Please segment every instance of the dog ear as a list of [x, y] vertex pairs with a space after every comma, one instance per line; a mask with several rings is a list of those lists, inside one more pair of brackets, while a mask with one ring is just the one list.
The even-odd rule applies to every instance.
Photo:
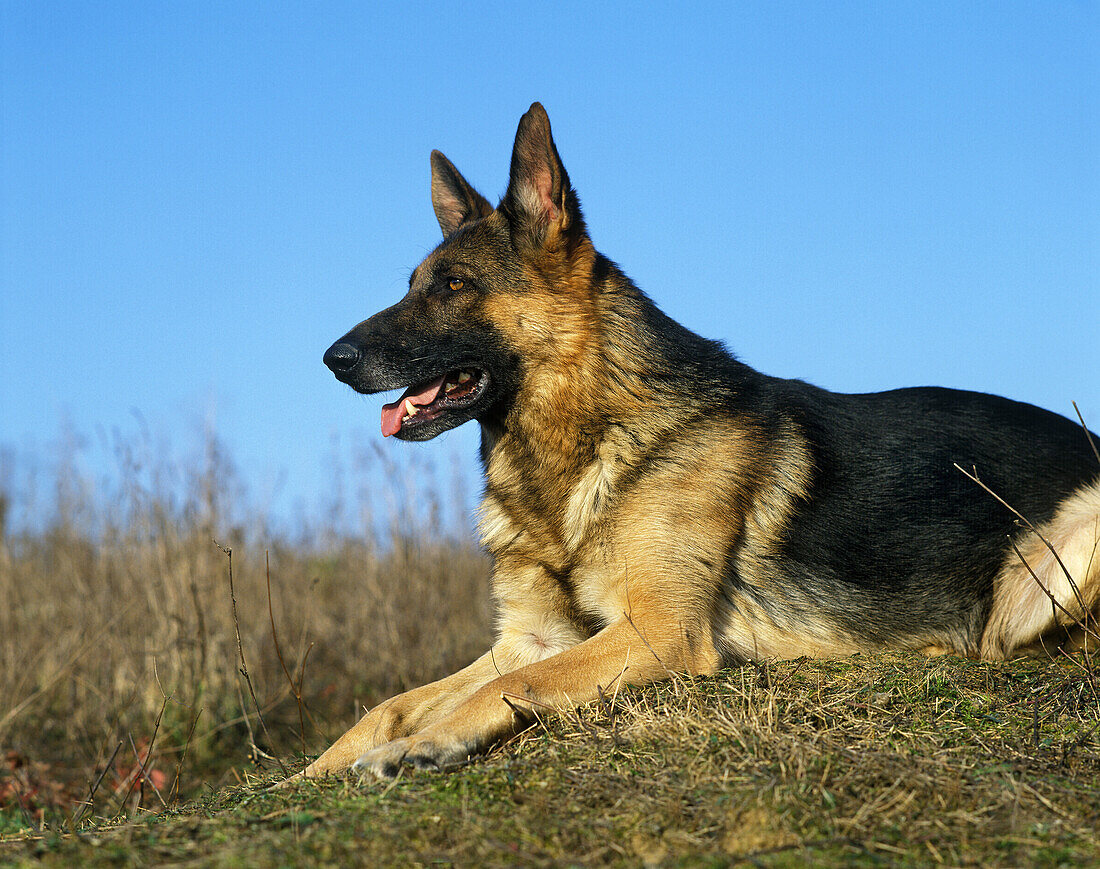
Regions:
[[447, 158], [436, 149], [431, 155], [431, 194], [433, 207], [444, 237], [451, 235], [458, 228], [469, 221], [488, 216], [493, 210], [489, 202], [470, 185]]
[[536, 101], [519, 121], [511, 162], [509, 186], [502, 202], [503, 208], [512, 220], [513, 226], [540, 244], [549, 244], [557, 236], [576, 236], [583, 233], [583, 222], [578, 199], [572, 187], [553, 140], [548, 116], [542, 105]]

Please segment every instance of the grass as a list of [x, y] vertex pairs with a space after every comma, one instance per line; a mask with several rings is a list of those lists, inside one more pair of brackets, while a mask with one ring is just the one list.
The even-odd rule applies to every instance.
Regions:
[[360, 782], [350, 777], [268, 792], [263, 786], [279, 776], [261, 775], [182, 805], [120, 822], [89, 822], [80, 833], [9, 836], [0, 846], [0, 859], [44, 865], [191, 864], [234, 865], [448, 863], [483, 865], [730, 865], [802, 866], [808, 862], [853, 865], [1100, 865], [1100, 761], [1096, 691], [1072, 662], [975, 663], [958, 659], [894, 655], [832, 662], [779, 662], [724, 671], [714, 678], [679, 681], [623, 694], [614, 703], [594, 704], [574, 716], [542, 723], [482, 761], [447, 774], [405, 773], [395, 782]]
[[[375, 490], [366, 484], [344, 486], [364, 494], [345, 513], [367, 517], [356, 531], [333, 521], [291, 537], [274, 533], [243, 496], [222, 450], [210, 441], [200, 471], [162, 465], [127, 444], [109, 491], [89, 487], [72, 468], [57, 478], [57, 517], [39, 530], [0, 530], [0, 865], [107, 865], [469, 864], [478, 865], [867, 865], [1100, 866], [1100, 680], [1092, 661], [1079, 657], [995, 663], [901, 655], [757, 664], [632, 691], [534, 727], [482, 760], [449, 774], [405, 773], [393, 783], [340, 778], [271, 792], [266, 786], [299, 767], [355, 720], [363, 706], [451, 671], [484, 649], [490, 636], [486, 562], [457, 531], [442, 528], [426, 493], [401, 491], [380, 535]], [[0, 515], [17, 500], [0, 465]], [[399, 505], [428, 505], [413, 516]]]

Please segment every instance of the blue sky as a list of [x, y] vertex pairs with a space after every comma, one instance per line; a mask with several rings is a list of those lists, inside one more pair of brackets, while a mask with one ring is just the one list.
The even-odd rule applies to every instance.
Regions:
[[[208, 423], [225, 439], [255, 500], [275, 513], [312, 508], [328, 495], [333, 451], [374, 450], [381, 399], [356, 397], [321, 366], [321, 354], [346, 329], [402, 296], [410, 268], [439, 240], [429, 198], [429, 152], [438, 147], [491, 199], [503, 192], [515, 123], [533, 99], [544, 102], [597, 247], [617, 261], [666, 311], [763, 371], [849, 392], [933, 383], [1003, 394], [1072, 415], [1072, 400], [1100, 428], [1100, 10], [1096, 3], [724, 3], [687, 5], [376, 3], [63, 3], [2, 1], [0, 21], [0, 444], [15, 456], [49, 456], [65, 427], [86, 436], [89, 473], [103, 473], [102, 432], [138, 432], [140, 421], [180, 450]], [[381, 443], [381, 450], [412, 467], [460, 460], [474, 476], [476, 429], [468, 426], [426, 445]]]

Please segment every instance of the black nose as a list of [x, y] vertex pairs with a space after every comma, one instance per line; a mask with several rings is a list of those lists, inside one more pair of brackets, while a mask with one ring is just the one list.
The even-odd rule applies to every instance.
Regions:
[[360, 358], [359, 350], [354, 346], [346, 343], [337, 342], [326, 351], [323, 358], [324, 364], [334, 372], [345, 372], [353, 368]]

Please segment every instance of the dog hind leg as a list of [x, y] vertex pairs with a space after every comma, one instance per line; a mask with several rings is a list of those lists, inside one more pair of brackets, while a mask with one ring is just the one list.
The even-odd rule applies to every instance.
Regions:
[[1100, 485], [1099, 481], [1074, 493], [1061, 504], [1053, 519], [1037, 530], [1050, 544], [1050, 548], [1032, 531], [1016, 542], [1023, 559], [1013, 552], [995, 581], [993, 606], [981, 642], [982, 658], [997, 660], [1024, 654], [1042, 654], [1057, 647], [1068, 648], [1100, 648], [1100, 629], [1096, 623], [1100, 612]]

